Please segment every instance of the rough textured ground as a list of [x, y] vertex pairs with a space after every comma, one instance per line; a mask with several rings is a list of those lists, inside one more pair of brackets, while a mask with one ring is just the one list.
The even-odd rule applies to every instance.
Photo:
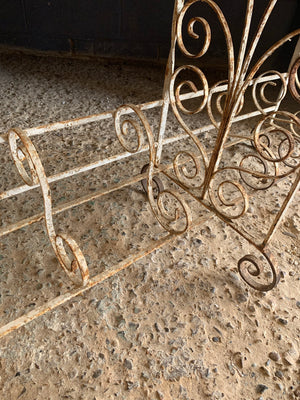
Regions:
[[[300, 230], [299, 193], [284, 222], [279, 228], [272, 242], [272, 248], [282, 273], [281, 284], [270, 293], [260, 293], [248, 289], [237, 273], [237, 260], [254, 250], [230, 228], [215, 218], [183, 235], [107, 281], [30, 323], [0, 340], [0, 398], [5, 400], [60, 399], [100, 400], [104, 399], [197, 400], [207, 399], [246, 400], [296, 399], [300, 397], [299, 365], [300, 305], [299, 234]], [[97, 113], [128, 102], [139, 103], [160, 98], [164, 73], [162, 69], [139, 66], [14, 55], [0, 55], [0, 131], [5, 132], [12, 126], [31, 127], [50, 122]], [[54, 219], [55, 226], [70, 233], [78, 242], [87, 259], [92, 276], [166, 234], [155, 221], [139, 184], [129, 187], [61, 214]], [[44, 226], [41, 222], [1, 238], [0, 251], [0, 320], [3, 325], [48, 300], [68, 291], [71, 286], [56, 260], [46, 235]], [[102, 122], [91, 126], [53, 133], [33, 139], [48, 175], [121, 151], [111, 122]], [[118, 182], [138, 172], [148, 160], [144, 156], [90, 172], [51, 186], [55, 205]], [[42, 210], [41, 197], [38, 188], [1, 203], [1, 228]], [[244, 229], [264, 230], [282, 201], [277, 187], [269, 198], [260, 197], [251, 205], [248, 225]], [[22, 184], [11, 160], [7, 145], [1, 145], [1, 191]], [[158, 110], [146, 113], [152, 126], [157, 128]], [[171, 117], [168, 136], [177, 134], [177, 126]], [[176, 150], [171, 149], [163, 156], [168, 157]], [[249, 128], [251, 122], [245, 121], [243, 129]], [[210, 134], [205, 134], [202, 139], [210, 140]], [[264, 204], [258, 213], [254, 207]], [[201, 212], [195, 205], [194, 213]]]

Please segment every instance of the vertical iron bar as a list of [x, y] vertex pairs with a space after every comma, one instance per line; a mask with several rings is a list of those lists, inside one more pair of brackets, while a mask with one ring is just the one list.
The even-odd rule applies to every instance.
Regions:
[[248, 0], [247, 7], [244, 29], [243, 31], [242, 40], [239, 52], [235, 74], [234, 84], [233, 87], [233, 91], [235, 91], [237, 87], [238, 88], [241, 77], [242, 70], [243, 70], [245, 54], [246, 52], [249, 35], [250, 28], [253, 14], [254, 0]]
[[207, 191], [214, 173], [218, 167], [221, 159], [224, 146], [228, 136], [230, 132], [231, 125], [232, 125], [235, 112], [240, 101], [236, 101], [234, 105], [230, 104], [230, 99], [228, 98], [225, 105], [224, 112], [221, 124], [218, 133], [215, 146], [212, 154], [210, 160], [203, 185], [203, 189], [201, 195], [201, 199], [203, 199]]
[[157, 147], [155, 159], [155, 165], [158, 166], [160, 162], [161, 158], [163, 143], [164, 136], [165, 132], [168, 113], [170, 102], [169, 90], [170, 86], [171, 78], [174, 72], [175, 64], [175, 52], [177, 40], [176, 32], [177, 22], [177, 18], [184, 4], [184, 0], [175, 0], [172, 22], [171, 45], [166, 69], [165, 76], [163, 91], [163, 103], [161, 111], [159, 130], [157, 141]]
[[270, 1], [259, 23], [258, 29], [250, 46], [250, 48], [244, 62], [243, 68], [241, 72], [241, 84], [244, 79], [251, 61], [255, 51], [258, 43], [261, 37], [263, 31], [272, 12], [278, 0], [270, 0]]

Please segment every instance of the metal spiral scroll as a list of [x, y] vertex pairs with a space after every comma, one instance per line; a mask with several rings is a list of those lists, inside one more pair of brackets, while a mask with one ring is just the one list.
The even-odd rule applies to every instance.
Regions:
[[230, 30], [227, 22], [222, 11], [219, 7], [214, 1], [210, 0], [191, 0], [184, 6], [179, 15], [177, 21], [177, 35], [178, 45], [182, 53], [186, 56], [190, 58], [199, 58], [203, 56], [207, 51], [210, 45], [211, 41], [211, 31], [209, 23], [202, 17], [195, 17], [190, 20], [188, 24], [188, 34], [191, 38], [195, 39], [199, 39], [199, 35], [194, 31], [194, 27], [195, 23], [200, 23], [204, 29], [205, 34], [204, 38], [204, 42], [201, 50], [197, 54], [193, 54], [189, 52], [184, 44], [182, 33], [183, 20], [188, 10], [196, 3], [205, 3], [215, 12], [223, 30], [225, 36], [227, 48], [228, 58], [229, 87], [231, 88], [234, 78], [234, 51], [232, 38]]
[[[255, 64], [251, 69], [243, 83], [240, 90], [240, 93], [244, 93], [249, 86], [251, 82], [254, 78], [256, 74], [264, 63], [281, 47], [286, 43], [290, 41], [300, 35], [300, 29], [298, 29], [287, 35], [277, 42], [271, 46]], [[297, 76], [298, 71], [300, 64], [300, 58], [298, 58], [293, 65], [289, 74], [289, 78], [288, 87], [289, 91], [296, 101], [300, 102], [299, 87], [299, 80]], [[278, 75], [279, 75], [279, 71], [273, 71]]]
[[[170, 233], [180, 234], [187, 230], [192, 220], [191, 212], [187, 204], [180, 194], [174, 190], [166, 189], [160, 192], [155, 196], [153, 190], [155, 186], [155, 171], [156, 173], [155, 162], [156, 152], [153, 134], [151, 128], [147, 119], [139, 107], [131, 104], [119, 107], [115, 113], [115, 127], [118, 138], [123, 148], [132, 153], [139, 152], [144, 141], [144, 133], [146, 134], [149, 146], [149, 161], [147, 183], [147, 192], [149, 201], [152, 211], [160, 225]], [[129, 125], [134, 130], [137, 136], [137, 146], [133, 147], [131, 141], [128, 137], [128, 129]], [[133, 112], [136, 118], [126, 116], [129, 110]], [[126, 114], [125, 120], [121, 121], [121, 116]]]
[[[279, 72], [275, 70], [271, 70], [262, 74], [255, 79], [252, 90], [252, 95], [256, 108], [264, 115], [266, 115], [266, 110], [265, 112], [262, 105], [261, 105], [257, 95], [258, 89], [258, 85], [261, 84], [259, 91], [259, 96], [262, 101], [265, 105], [271, 106], [275, 106], [275, 107], [279, 106], [281, 102], [284, 98], [287, 92], [287, 88], [288, 86], [285, 77]], [[274, 81], [267, 81], [259, 84], [259, 80], [270, 75], [278, 75], [281, 86], [277, 98], [273, 100], [271, 100], [267, 97], [266, 92], [267, 87], [271, 86], [276, 87], [280, 86]]]
[[[213, 101], [214, 95], [216, 95], [215, 104], [216, 110], [221, 118], [223, 118], [224, 110], [224, 105], [226, 102], [228, 94], [228, 80], [223, 80], [225, 81], [220, 81], [213, 85], [210, 89], [207, 101], [207, 112], [210, 119], [215, 128], [219, 129], [221, 121], [217, 121], [217, 120], [214, 114], [213, 107]], [[239, 106], [235, 113], [235, 116], [238, 116], [241, 112], [244, 106], [245, 101], [244, 96], [241, 96], [240, 103], [239, 101]], [[223, 84], [227, 86], [226, 90], [221, 91], [220, 88]]]
[[[214, 126], [218, 129], [220, 125], [220, 122], [218, 122], [214, 115], [212, 104], [213, 95], [218, 91], [218, 87], [229, 84], [227, 80], [226, 80], [215, 83], [210, 89], [208, 98], [207, 103], [207, 109], [208, 115], [210, 119]], [[224, 99], [226, 99], [227, 95], [227, 91], [221, 91], [223, 92], [218, 92], [216, 101], [216, 105], [219, 116], [223, 116], [223, 110], [222, 103]]]
[[208, 192], [210, 200], [216, 211], [220, 215], [229, 220], [237, 219], [243, 216], [247, 211], [249, 207], [249, 197], [245, 189], [242, 184], [235, 180], [230, 177], [227, 179], [222, 179], [221, 183], [217, 181], [216, 176], [221, 173], [230, 171], [230, 168], [223, 168], [225, 169], [218, 170], [211, 181]]
[[[209, 89], [207, 80], [203, 72], [197, 67], [193, 65], [186, 65], [177, 69], [172, 76], [170, 83], [170, 100], [173, 111], [179, 123], [190, 137], [193, 141], [197, 149], [197, 153], [190, 151], [185, 151], [179, 152], [175, 158], [173, 163], [175, 175], [181, 184], [187, 188], [201, 189], [205, 180], [207, 169], [209, 162], [205, 148], [186, 123], [180, 113], [187, 115], [193, 115], [199, 113], [207, 106], [209, 115], [214, 125], [218, 128], [218, 123], [214, 118], [211, 105], [212, 93]], [[195, 25], [198, 24], [202, 25], [204, 35], [200, 50], [194, 54], [190, 52], [184, 44], [183, 35], [183, 21], [189, 9], [196, 3], [205, 3], [216, 15], [224, 33], [226, 41], [228, 57], [228, 86], [227, 90], [230, 91], [234, 81], [234, 51], [231, 33], [228, 24], [220, 7], [212, 0], [190, 0], [182, 9], [178, 17], [176, 27], [176, 36], [180, 50], [185, 56], [195, 59], [202, 57], [207, 51], [211, 42], [211, 30], [208, 21], [202, 17], [195, 17], [190, 19], [187, 25], [187, 33], [193, 39], [197, 40], [201, 38], [195, 31]], [[196, 93], [200, 88], [198, 89], [194, 82], [189, 79], [184, 80], [175, 87], [175, 82], [179, 75], [183, 71], [188, 71], [196, 75], [202, 86], [203, 94], [200, 105], [192, 110], [184, 106], [180, 98], [181, 92], [184, 87]], [[222, 93], [218, 96], [217, 103], [217, 107], [220, 114], [223, 114], [222, 101], [224, 97], [228, 93]], [[242, 95], [238, 112], [242, 109], [244, 99]], [[193, 168], [193, 172], [188, 171], [188, 166]]]
[[250, 153], [243, 156], [238, 166], [227, 166], [216, 170], [210, 183], [208, 192], [211, 202], [218, 213], [228, 219], [237, 219], [245, 214], [249, 205], [249, 196], [242, 184], [237, 179], [232, 177], [232, 174], [238, 174], [243, 183], [253, 190], [265, 190], [269, 188], [279, 179], [287, 177], [299, 169], [300, 163], [300, 154], [296, 154], [295, 149], [296, 144], [300, 145], [300, 137], [297, 131], [300, 127], [300, 120], [296, 114], [282, 111], [276, 111], [263, 117], [258, 123], [255, 128], [251, 139], [255, 152]]
[[[295, 145], [294, 150], [288, 159], [285, 159], [283, 163], [288, 167], [293, 169], [297, 168], [300, 164], [300, 110], [293, 115], [299, 120], [299, 122], [296, 126], [295, 121], [291, 121], [290, 124], [290, 130], [293, 135], [294, 135]], [[282, 141], [279, 146], [278, 152], [281, 157], [283, 153], [285, 145], [285, 141]]]
[[[89, 279], [89, 272], [86, 261], [80, 249], [74, 239], [66, 234], [56, 234], [53, 223], [52, 212], [52, 204], [50, 187], [41, 161], [33, 144], [26, 133], [19, 128], [15, 128], [9, 131], [8, 136], [11, 153], [15, 164], [20, 175], [25, 183], [30, 186], [39, 184], [42, 191], [44, 203], [44, 213], [47, 233], [54, 251], [61, 266], [68, 276], [75, 284], [82, 285], [86, 285]], [[73, 258], [72, 261], [68, 255], [65, 246], [67, 245], [72, 254]], [[26, 160], [30, 171], [29, 175], [24, 165]], [[17, 142], [18, 138], [23, 145], [20, 147]]]
[[238, 263], [238, 269], [241, 276], [244, 281], [251, 287], [259, 291], [264, 291], [264, 292], [272, 290], [277, 284], [279, 280], [275, 267], [275, 261], [271, 254], [268, 250], [265, 250], [261, 253], [266, 260], [270, 268], [271, 274], [271, 283], [263, 283], [259, 280], [261, 279], [265, 269], [262, 262], [257, 256], [249, 254], [240, 259]]
[[[170, 82], [170, 101], [175, 116], [180, 124], [193, 141], [198, 151], [198, 155], [191, 151], [182, 151], [177, 154], [173, 162], [175, 174], [177, 178], [184, 186], [189, 187], [201, 188], [205, 175], [208, 164], [208, 159], [206, 151], [204, 147], [188, 126], [180, 114], [180, 110], [184, 115], [193, 115], [198, 113], [203, 110], [207, 102], [209, 91], [208, 82], [203, 72], [198, 68], [192, 65], [186, 65], [178, 68], [174, 73]], [[193, 72], [200, 80], [203, 87], [203, 97], [200, 104], [192, 110], [185, 107], [180, 99], [181, 91], [184, 86], [188, 87], [196, 93], [197, 89], [195, 83], [190, 80], [184, 80], [175, 88], [176, 80], [180, 73], [186, 70]], [[189, 162], [192, 162], [195, 173], [189, 173], [187, 169], [187, 165], [184, 165], [183, 158], [188, 158]]]
[[[269, 188], [276, 182], [276, 178], [278, 178], [279, 172], [278, 165], [274, 162], [272, 163], [268, 162], [257, 153], [251, 153], [245, 155], [240, 162], [238, 170], [241, 180], [249, 187], [254, 190], [265, 190]], [[271, 165], [273, 168], [273, 173], [270, 171]], [[253, 162], [255, 162], [255, 168], [253, 168]], [[257, 170], [260, 165], [261, 171]], [[249, 166], [247, 169], [247, 160]]]
[[[296, 114], [284, 111], [277, 111], [262, 118], [256, 126], [253, 133], [253, 143], [256, 150], [263, 159], [275, 163], [285, 163], [288, 158], [293, 157], [296, 143], [300, 138], [296, 128], [300, 129], [300, 120]], [[273, 139], [274, 144], [272, 147], [272, 140]], [[285, 144], [285, 148], [283, 148], [283, 144]]]
[[[248, 154], [243, 157], [238, 168], [241, 178], [247, 186], [255, 190], [265, 190], [272, 186], [278, 179], [286, 177], [294, 172], [300, 165], [300, 155], [296, 153], [296, 143], [299, 149], [300, 138], [295, 128], [300, 128], [300, 119], [294, 114], [282, 111], [277, 111], [270, 114], [266, 114], [255, 127], [253, 132], [252, 143], [256, 153], [252, 154]], [[246, 168], [247, 161], [256, 160], [256, 166], [260, 165], [263, 171], [259, 171], [255, 168]], [[279, 166], [289, 167], [284, 170], [280, 171]], [[273, 172], [269, 171], [272, 165]]]

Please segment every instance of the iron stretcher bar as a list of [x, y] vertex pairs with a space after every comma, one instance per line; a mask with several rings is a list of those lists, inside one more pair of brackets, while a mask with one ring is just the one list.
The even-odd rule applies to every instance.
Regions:
[[[113, 118], [115, 111], [113, 110], [102, 113], [88, 116], [54, 123], [50, 123], [45, 125], [32, 128], [23, 129], [27, 134], [29, 136], [34, 136], [67, 128], [79, 126], [107, 119]], [[140, 107], [142, 111], [163, 106], [163, 100], [154, 101], [141, 104]], [[203, 89], [199, 91], [180, 95], [180, 100], [185, 100], [199, 97], [203, 96], [204, 92]], [[279, 76], [274, 74], [275, 75], [265, 76], [257, 80], [257, 83], [261, 83], [280, 79]], [[211, 93], [216, 93], [226, 91], [228, 85], [225, 84], [213, 89], [212, 89]], [[0, 144], [7, 143], [7, 134], [2, 134], [0, 137]], [[288, 73], [283, 73], [282, 76], [287, 79]], [[256, 80], [252, 80], [249, 85], [251, 87]], [[127, 111], [128, 114], [132, 113], [132, 110], [128, 108]], [[124, 114], [126, 114], [126, 108], [125, 110]]]

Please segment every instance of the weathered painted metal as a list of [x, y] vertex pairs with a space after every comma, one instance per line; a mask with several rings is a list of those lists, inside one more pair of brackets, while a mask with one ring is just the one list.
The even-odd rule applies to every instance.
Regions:
[[[271, 47], [251, 66], [257, 45], [278, 0], [270, 0], [251, 43], [248, 43], [255, 0], [248, 0], [243, 34], [237, 58], [229, 26], [221, 9], [213, 0], [175, 0], [171, 39], [171, 48], [166, 70], [162, 100], [155, 101], [139, 105], [123, 105], [116, 110], [27, 129], [14, 128], [0, 137], [0, 144], [9, 144], [15, 165], [25, 184], [0, 193], [0, 201], [40, 186], [43, 195], [44, 212], [5, 227], [0, 230], [0, 237], [44, 219], [49, 239], [62, 269], [78, 287], [0, 328], [0, 338], [114, 275], [194, 226], [215, 215], [233, 229], [263, 256], [270, 272], [268, 281], [262, 279], [265, 269], [259, 257], [253, 254], [247, 254], [238, 261], [238, 268], [243, 280], [256, 290], [269, 291], [277, 285], [280, 275], [276, 269], [275, 262], [270, 250], [270, 242], [300, 186], [300, 156], [297, 152], [300, 146], [300, 114], [281, 110], [282, 102], [289, 92], [296, 102], [300, 102], [299, 71], [300, 62], [299, 39], [288, 71], [284, 73], [273, 70], [258, 74], [267, 59], [281, 46], [300, 35], [300, 28], [286, 36]], [[103, 273], [90, 278], [86, 260], [77, 243], [67, 234], [56, 234], [53, 223], [54, 215], [125, 187], [141, 180], [147, 192], [150, 206], [155, 217], [169, 235], [140, 252], [131, 256]], [[31, 136], [47, 134], [61, 129], [94, 123], [106, 119], [114, 119], [117, 137], [125, 152], [47, 177], [38, 153], [31, 140]], [[110, 187], [53, 208], [50, 187], [51, 183], [146, 152], [150, 159], [142, 173]], [[184, 41], [185, 18], [196, 3], [202, 3], [211, 8], [222, 27], [226, 42], [228, 57], [228, 79], [209, 87], [208, 80], [199, 66], [199, 59], [208, 51], [211, 41], [211, 31], [209, 23], [202, 17], [192, 17], [187, 24], [187, 33], [192, 39], [199, 40], [199, 34], [195, 32], [195, 25], [200, 24], [204, 34], [201, 49], [195, 54], [191, 53]], [[267, 190], [280, 181], [289, 178], [293, 183], [265, 236], [256, 240], [234, 223], [248, 212], [251, 197], [259, 191], [268, 196]], [[180, 141], [189, 138], [194, 150], [181, 150], [175, 156], [172, 163], [167, 165], [162, 162], [162, 151], [169, 144]], [[238, 164], [230, 161], [224, 166], [224, 151], [242, 142], [249, 145], [253, 150], [240, 152]], [[260, 116], [251, 133], [236, 134], [232, 132], [232, 125], [236, 122]], [[190, 196], [210, 212], [207, 217], [193, 220], [192, 213], [183, 193]], [[156, 107], [162, 108], [157, 136], [153, 132], [143, 111]], [[164, 138], [169, 112], [174, 114], [183, 132], [175, 137]], [[196, 116], [206, 108], [211, 124], [192, 129], [184, 117]], [[199, 135], [209, 131], [216, 132], [213, 148], [208, 150]], [[243, 114], [246, 95], [249, 87], [256, 110]], [[189, 59], [189, 64], [176, 68], [176, 48]], [[267, 89], [277, 84], [280, 92], [274, 101], [268, 98]], [[160, 183], [160, 175], [176, 184], [170, 189]], [[189, 108], [185, 102], [191, 99], [199, 101], [198, 107]], [[129, 129], [137, 134], [135, 142], [128, 140]], [[190, 76], [195, 76], [202, 86], [200, 90]], [[30, 174], [24, 167], [25, 160], [29, 166]], [[181, 78], [182, 73], [188, 73], [189, 78]], [[183, 88], [190, 88], [189, 93], [182, 93]]]

